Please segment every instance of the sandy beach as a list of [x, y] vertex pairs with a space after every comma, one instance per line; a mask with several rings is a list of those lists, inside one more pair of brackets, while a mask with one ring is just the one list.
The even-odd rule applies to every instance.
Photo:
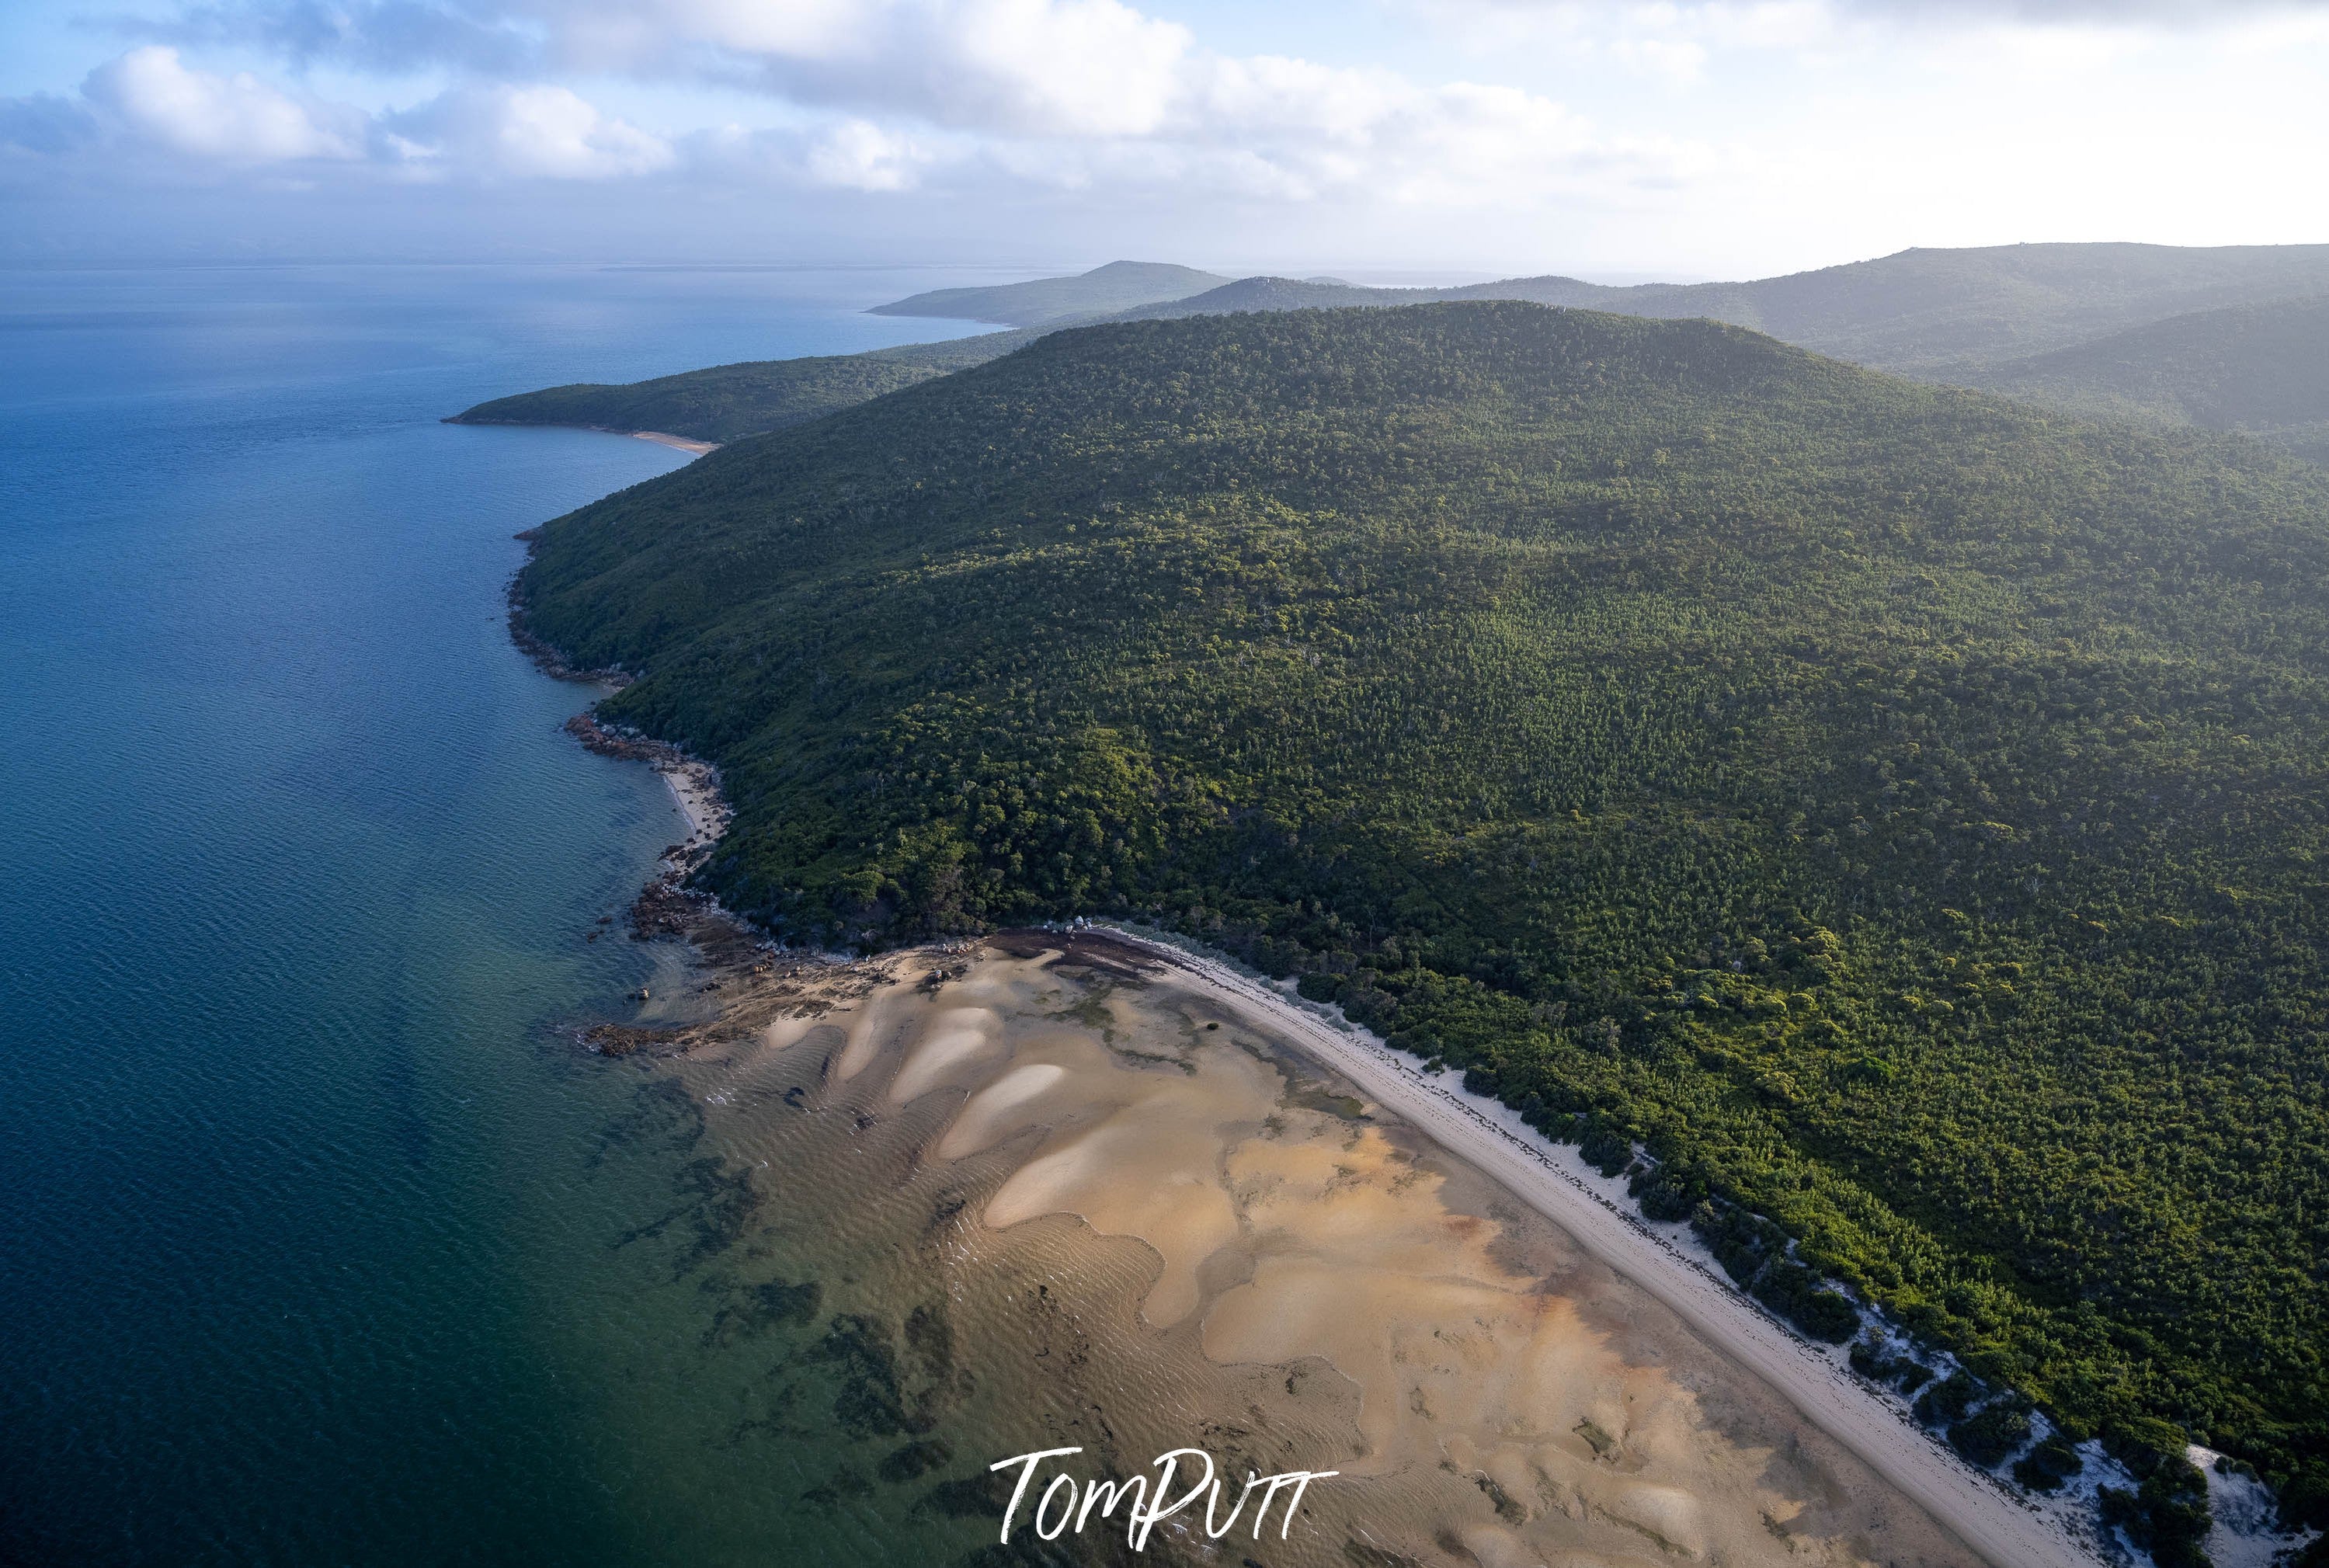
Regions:
[[709, 442], [659, 431], [648, 430], [611, 431], [699, 456], [719, 449], [720, 443]]
[[2102, 1559], [1994, 1480], [1975, 1471], [1870, 1393], [1818, 1348], [1786, 1329], [1716, 1273], [1588, 1185], [1564, 1154], [1495, 1102], [1463, 1091], [1452, 1073], [1429, 1076], [1363, 1031], [1331, 1024], [1283, 992], [1214, 962], [1127, 931], [1112, 934], [1195, 979], [1347, 1075], [1371, 1095], [1499, 1181], [1588, 1250], [1675, 1312], [1716, 1347], [1782, 1393], [1800, 1412], [1925, 1508], [1996, 1568], [2090, 1568]]
[[[1200, 1437], [1260, 1467], [1339, 1469], [1305, 1502], [1297, 1562], [1545, 1563], [1578, 1568], [1657, 1562], [2067, 1564], [2089, 1561], [2047, 1524], [1980, 1483], [1751, 1306], [1411, 1073], [1260, 984], [1172, 949], [1108, 932], [1007, 932], [981, 943], [821, 965], [728, 944], [710, 979], [618, 1038], [683, 1080], [726, 1157], [778, 1192], [822, 1191], [816, 1227], [863, 1243], [913, 1214], [921, 1269], [939, 1272], [957, 1321], [985, 1321], [976, 1370], [995, 1458], [1098, 1431], [1121, 1471]], [[1070, 1364], [1057, 1361], [1060, 1312], [1076, 1325]], [[835, 1192], [825, 1171], [889, 1171]], [[1105, 1388], [1062, 1372], [1108, 1366]]]

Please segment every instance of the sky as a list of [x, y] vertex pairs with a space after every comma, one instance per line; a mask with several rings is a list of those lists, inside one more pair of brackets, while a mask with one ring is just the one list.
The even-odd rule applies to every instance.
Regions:
[[0, 261], [321, 260], [688, 261], [1079, 268], [1125, 256], [1228, 270], [1455, 278], [1558, 272], [1610, 280], [1758, 277], [1924, 247], [2109, 239], [2187, 245], [2329, 241], [2329, 0], [11, 0], [0, 12]]

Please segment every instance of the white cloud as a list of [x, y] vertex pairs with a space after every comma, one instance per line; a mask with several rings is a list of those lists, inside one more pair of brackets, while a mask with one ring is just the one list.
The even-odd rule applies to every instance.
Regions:
[[1389, 67], [1339, 68], [1285, 56], [1229, 56], [1201, 50], [1184, 27], [1152, 19], [1115, 0], [864, 0], [852, 6], [816, 3], [796, 10], [728, 0], [655, 0], [662, 61], [681, 61], [685, 41], [721, 52], [729, 80], [749, 84], [797, 109], [821, 107], [845, 114], [807, 154], [809, 178], [868, 190], [906, 190], [939, 159], [929, 146], [929, 132], [973, 145], [947, 161], [1061, 190], [1110, 184], [1294, 202], [1374, 194], [1409, 202], [1523, 202], [1586, 176], [1623, 184], [1644, 174], [1665, 183], [1687, 177], [1690, 165], [1661, 144], [1623, 148], [1598, 144], [1587, 123], [1543, 96], [1491, 84], [1419, 85]]
[[1175, 90], [1178, 67], [1193, 43], [1188, 30], [1113, 0], [504, 0], [548, 33], [545, 53], [578, 70], [651, 78], [712, 80], [761, 91], [802, 105], [915, 117], [934, 126], [1029, 135], [1115, 136], [1145, 134], [1155, 127]]
[[[469, 59], [471, 75], [422, 105], [325, 134], [309, 108], [248, 76], [208, 78], [185, 67], [170, 46], [148, 46], [107, 70], [124, 80], [114, 91], [182, 148], [225, 157], [225, 149], [361, 148], [408, 176], [606, 180], [681, 168], [708, 178], [894, 194], [944, 180], [989, 194], [1001, 188], [1170, 190], [1276, 202], [1383, 198], [1394, 203], [1523, 203], [1579, 184], [1674, 183], [1694, 164], [1663, 143], [1605, 145], [1585, 121], [1545, 95], [1489, 82], [1421, 83], [1388, 65], [1346, 68], [1279, 55], [1233, 56], [1202, 49], [1189, 29], [1117, 0], [472, 0], [458, 8], [359, 0], [320, 13], [307, 0], [231, 0], [184, 13], [179, 34], [278, 52], [297, 69], [320, 61], [362, 71], [381, 61]], [[672, 90], [714, 86], [729, 111], [757, 97], [774, 128], [644, 127], [603, 112], [568, 84], [591, 73], [627, 79], [684, 116], [689, 108]], [[531, 60], [515, 80], [487, 68], [473, 44], [530, 38]], [[217, 107], [231, 99], [243, 108], [238, 122]]]
[[1107, 136], [1147, 135], [1160, 128], [1183, 90], [1182, 69], [1192, 41], [1185, 28], [1150, 19], [1115, 0], [968, 0], [967, 4], [938, 7], [930, 39], [943, 47], [930, 76], [970, 85], [973, 92], [945, 95], [938, 100], [956, 112], [993, 113], [1003, 127], [1058, 134]]
[[178, 152], [221, 162], [255, 164], [308, 159], [347, 159], [361, 156], [360, 128], [346, 114], [297, 99], [247, 73], [222, 76], [187, 68], [174, 47], [149, 44], [131, 51], [95, 71], [83, 85], [85, 98], [142, 136]]
[[885, 129], [867, 120], [851, 118], [827, 129], [809, 145], [805, 160], [806, 173], [817, 184], [871, 192], [896, 192], [912, 188], [924, 168], [938, 160], [938, 151], [927, 142]]
[[[820, 212], [841, 231], [1023, 248], [1042, 223], [1115, 253], [1139, 227], [1231, 255], [1253, 234], [1291, 235], [1322, 263], [1346, 235], [1372, 255], [1522, 258], [1522, 265], [1740, 271], [1921, 244], [2099, 234], [2317, 238], [2287, 200], [2329, 146], [2312, 103], [2329, 51], [2329, 0], [1384, 0], [1370, 26], [1336, 35], [1337, 61], [1226, 52], [1143, 0], [156, 0], [186, 6], [142, 49], [92, 75], [82, 95], [0, 100], [0, 151], [7, 171], [97, 170], [134, 144], [229, 164], [306, 161], [299, 177], [487, 184], [608, 182], [662, 175], [706, 233], [757, 217], [796, 235]], [[295, 88], [310, 72], [372, 104], [426, 102], [371, 115], [325, 106]], [[279, 80], [225, 73], [271, 58]]]
[[1839, 11], [1957, 24], [1974, 13], [2001, 15], [2041, 24], [2097, 23], [2112, 25], [2160, 24], [2208, 27], [2230, 24], [2261, 14], [2321, 10], [2329, 0], [1834, 0]]
[[602, 180], [660, 173], [681, 162], [673, 143], [600, 109], [569, 88], [552, 83], [470, 83], [451, 89], [410, 109], [375, 115], [272, 85], [245, 71], [226, 76], [189, 66], [174, 46], [146, 44], [91, 71], [77, 101], [50, 97], [0, 100], [0, 144], [60, 157], [114, 157], [133, 148], [159, 146], [184, 162], [235, 167], [326, 160], [349, 165], [374, 165], [405, 178]]
[[670, 142], [600, 110], [565, 86], [537, 84], [457, 88], [413, 110], [386, 118], [393, 156], [406, 163], [429, 169], [487, 175], [573, 180], [599, 180], [661, 172], [678, 162]]

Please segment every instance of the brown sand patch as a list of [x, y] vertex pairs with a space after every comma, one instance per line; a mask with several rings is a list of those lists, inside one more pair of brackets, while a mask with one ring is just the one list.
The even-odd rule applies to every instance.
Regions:
[[1002, 1020], [991, 1006], [958, 1006], [943, 1010], [927, 1021], [891, 1086], [889, 1099], [892, 1104], [901, 1104], [932, 1090], [967, 1065], [992, 1057], [1001, 1045]]
[[[1024, 1374], [1073, 1395], [1067, 1440], [1093, 1440], [1128, 1473], [1163, 1448], [1193, 1440], [1266, 1466], [1340, 1469], [1305, 1506], [1308, 1544], [1271, 1562], [1387, 1562], [1573, 1564], [1967, 1563], [1956, 1543], [1750, 1376], [1713, 1355], [1664, 1308], [1603, 1268], [1467, 1166], [1350, 1096], [1348, 1085], [1117, 942], [1021, 932], [964, 953], [901, 956], [875, 981], [788, 978], [781, 1013], [692, 1057], [721, 1116], [846, 1112], [836, 1131], [860, 1201], [879, 1204], [882, 1182], [938, 1182], [975, 1222], [920, 1266], [946, 1271], [966, 1314], [1003, 1256], [1043, 1260], [1021, 1316], [996, 1315], [969, 1366], [991, 1388]], [[749, 991], [732, 1004], [744, 1016], [772, 1003]], [[902, 1164], [874, 1146], [910, 1138]]]

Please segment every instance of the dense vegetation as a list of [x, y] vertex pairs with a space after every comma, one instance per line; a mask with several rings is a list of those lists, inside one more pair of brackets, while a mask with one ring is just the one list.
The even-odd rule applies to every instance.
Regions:
[[1080, 275], [987, 287], [956, 288], [929, 291], [872, 308], [873, 314], [966, 319], [1023, 326], [1061, 322], [1070, 317], [1100, 316], [1150, 303], [1180, 299], [1230, 282], [1221, 276], [1173, 264], [1116, 261]]
[[625, 384], [576, 383], [497, 399], [475, 406], [447, 421], [460, 423], [580, 426], [622, 431], [651, 430], [721, 443], [810, 420], [897, 390], [992, 359], [1029, 342], [1030, 334], [1011, 331], [929, 345], [915, 345], [853, 354], [741, 363]]
[[1978, 384], [2035, 401], [2105, 415], [2143, 417], [2222, 430], [2243, 430], [2316, 461], [2329, 463], [2329, 293], [2320, 296], [2181, 316], [2046, 354], [2009, 362], [1978, 375]]
[[1710, 323], [1655, 323], [1509, 304], [1215, 317], [1066, 331], [997, 362], [723, 452], [549, 524], [520, 585], [533, 629], [584, 661], [643, 672], [608, 711], [719, 760], [740, 815], [707, 878], [731, 903], [798, 938], [872, 945], [1076, 912], [1155, 918], [1294, 973], [1416, 1052], [1465, 1065], [1533, 1118], [1653, 1150], [1668, 1213], [1714, 1200], [1777, 1220], [1818, 1279], [1842, 1280], [2066, 1426], [2152, 1453], [2183, 1429], [2259, 1467], [2296, 1516], [2329, 1525], [2329, 474], [2210, 435], [2073, 423], [1984, 395], [1908, 384]]
[[573, 385], [495, 400], [456, 417], [461, 421], [655, 430], [718, 442], [787, 426], [1015, 350], [1041, 331], [1096, 319], [1170, 319], [1187, 316], [1452, 301], [1517, 300], [1671, 319], [1702, 316], [1751, 327], [1826, 354], [1923, 379], [1981, 386], [2082, 413], [2132, 414], [2215, 429], [2250, 430], [2306, 457], [2329, 459], [2329, 323], [2317, 297], [2329, 295], [2329, 247], [2174, 248], [2130, 245], [2046, 245], [1903, 252], [1884, 259], [1745, 283], [1607, 287], [1552, 275], [1438, 289], [1365, 288], [1326, 279], [1250, 278], [1231, 282], [1185, 268], [1118, 261], [1082, 276], [984, 288], [939, 290], [876, 307], [876, 312], [1025, 322], [1030, 330], [858, 354], [722, 366], [626, 386]]

